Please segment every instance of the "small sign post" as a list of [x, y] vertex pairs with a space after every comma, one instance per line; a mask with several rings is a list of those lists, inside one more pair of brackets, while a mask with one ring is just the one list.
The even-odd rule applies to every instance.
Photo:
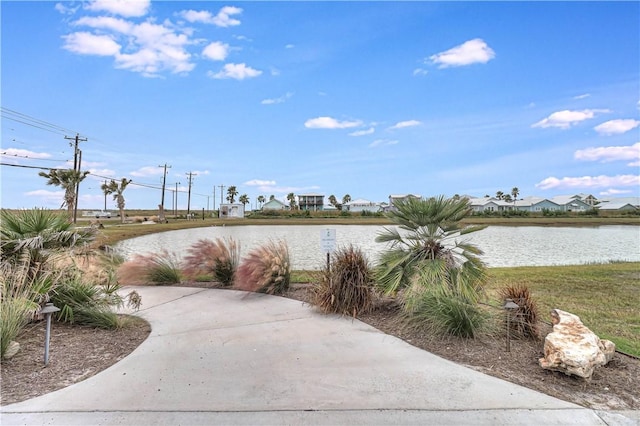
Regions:
[[327, 263], [327, 270], [330, 271], [330, 257], [331, 253], [335, 250], [336, 244], [336, 229], [323, 229], [321, 232], [321, 247], [323, 252], [326, 253]]

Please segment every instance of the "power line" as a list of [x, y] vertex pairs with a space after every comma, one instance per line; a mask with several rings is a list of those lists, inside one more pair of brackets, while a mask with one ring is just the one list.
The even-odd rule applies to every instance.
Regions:
[[45, 121], [5, 107], [0, 107], [0, 111], [3, 118], [47, 131], [60, 134], [71, 133], [77, 133], [77, 132], [59, 125]]
[[15, 154], [9, 154], [5, 151], [6, 152], [0, 152], [0, 155], [7, 157], [16, 158], [20, 158], [32, 160], [37, 161], [45, 161], [60, 162], [64, 162], [69, 161], [71, 160], [61, 159], [54, 159], [36, 158], [28, 156], [23, 156]]

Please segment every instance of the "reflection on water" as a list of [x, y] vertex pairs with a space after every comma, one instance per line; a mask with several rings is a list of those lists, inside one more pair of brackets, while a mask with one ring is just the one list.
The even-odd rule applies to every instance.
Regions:
[[[491, 226], [481, 231], [462, 237], [484, 250], [482, 258], [490, 267], [511, 266], [558, 265], [579, 264], [619, 260], [640, 261], [640, 226], [626, 226], [620, 225], [583, 228], [521, 226], [517, 227]], [[199, 239], [214, 239], [218, 237], [231, 237], [241, 243], [241, 254], [270, 240], [285, 239], [288, 243], [293, 269], [321, 269], [327, 256], [321, 251], [321, 229], [336, 229], [336, 242], [339, 247], [353, 244], [367, 253], [371, 261], [375, 262], [386, 245], [374, 242], [376, 237], [383, 227], [367, 225], [314, 225], [270, 226], [220, 226], [171, 231], [131, 239], [117, 244], [116, 249], [127, 257], [135, 253], [146, 254], [166, 249], [184, 257], [188, 248]]]

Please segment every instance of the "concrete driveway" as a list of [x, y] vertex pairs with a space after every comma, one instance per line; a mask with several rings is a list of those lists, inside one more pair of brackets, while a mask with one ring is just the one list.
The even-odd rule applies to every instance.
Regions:
[[66, 425], [109, 424], [395, 424], [532, 424], [573, 424], [577, 425], [636, 424], [635, 420], [610, 412], [596, 412], [466, 368], [419, 349], [356, 320], [318, 314], [311, 307], [290, 299], [235, 291], [177, 287], [129, 287], [126, 292], [134, 288], [142, 295], [142, 307], [136, 314], [146, 319], [152, 326], [150, 337], [130, 355], [106, 370], [82, 382], [46, 395], [2, 408], [1, 424], [62, 424]]

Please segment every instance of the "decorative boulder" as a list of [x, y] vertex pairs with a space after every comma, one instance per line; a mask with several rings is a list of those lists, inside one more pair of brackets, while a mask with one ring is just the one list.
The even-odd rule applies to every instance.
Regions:
[[590, 379], [596, 367], [604, 365], [610, 361], [615, 351], [615, 344], [607, 340], [602, 340], [584, 325], [578, 316], [554, 308], [551, 313], [553, 325], [553, 331], [546, 336], [544, 346], [544, 358], [539, 358], [539, 363], [542, 368], [562, 372], [568, 375], [572, 374], [586, 379]]

